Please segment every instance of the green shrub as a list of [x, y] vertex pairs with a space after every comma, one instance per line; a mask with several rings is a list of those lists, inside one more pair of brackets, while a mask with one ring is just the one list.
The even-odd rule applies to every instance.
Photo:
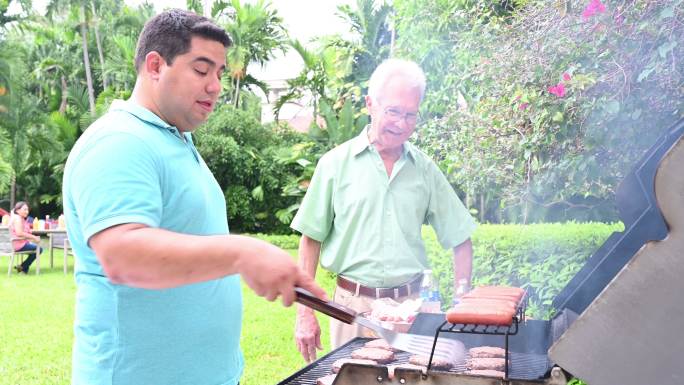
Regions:
[[290, 180], [299, 176], [299, 168], [279, 161], [279, 154], [304, 138], [303, 135], [263, 126], [250, 112], [239, 110], [225, 104], [218, 108], [208, 121], [195, 135], [197, 147], [224, 192], [231, 231], [248, 232], [288, 233], [290, 228], [275, 215], [277, 211], [295, 204], [298, 198], [283, 194], [283, 190]]
[[[472, 238], [474, 251], [473, 272], [473, 286], [499, 284], [521, 287], [528, 290], [529, 301], [527, 314], [534, 318], [549, 318], [552, 300], [611, 233], [623, 230], [623, 224], [585, 223], [562, 223], [519, 225], [479, 225]], [[423, 236], [432, 269], [440, 284], [440, 289], [444, 304], [450, 304], [452, 299], [453, 277], [452, 252], [441, 248], [432, 229], [424, 226]]]
[[277, 235], [269, 234], [257, 233], [255, 234], [245, 234], [265, 241], [284, 249], [294, 250], [298, 249], [299, 242], [300, 236], [295, 234], [285, 235]]

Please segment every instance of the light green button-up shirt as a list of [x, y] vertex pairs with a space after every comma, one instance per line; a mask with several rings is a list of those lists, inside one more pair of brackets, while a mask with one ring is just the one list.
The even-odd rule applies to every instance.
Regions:
[[366, 128], [362, 133], [325, 154], [318, 163], [309, 188], [290, 227], [309, 237], [322, 243], [320, 262], [324, 268], [371, 287], [394, 287], [407, 282], [428, 267], [426, 254], [421, 235], [421, 225], [430, 224], [435, 229], [440, 243], [445, 249], [452, 248], [469, 239], [476, 226], [475, 222], [435, 163], [424, 153], [408, 142], [404, 144], [402, 155], [395, 164], [389, 178], [379, 153], [369, 142]]

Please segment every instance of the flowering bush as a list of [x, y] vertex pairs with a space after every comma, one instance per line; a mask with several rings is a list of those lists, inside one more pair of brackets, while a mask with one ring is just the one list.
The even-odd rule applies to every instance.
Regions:
[[488, 2], [459, 2], [399, 0], [394, 3], [397, 10], [398, 44], [401, 54], [420, 61], [429, 77], [429, 88], [424, 105], [427, 121], [418, 131], [417, 143], [436, 158], [482, 221], [617, 220], [617, 215], [612, 204], [616, 186], [632, 165], [660, 134], [684, 114], [684, 73], [680, 62], [684, 52], [683, 2], [641, 0], [627, 3], [592, 0], [550, 2], [541, 0], [508, 2], [515, 5], [503, 11], [488, 8]]

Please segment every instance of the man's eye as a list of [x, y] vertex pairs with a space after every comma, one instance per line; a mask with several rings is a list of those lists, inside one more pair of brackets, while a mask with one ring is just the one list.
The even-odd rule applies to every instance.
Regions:
[[207, 75], [207, 72], [205, 71], [201, 71], [197, 69], [195, 69], [195, 72], [203, 76]]
[[401, 114], [401, 112], [397, 110], [393, 109], [388, 109], [388, 113], [392, 116], [400, 116]]

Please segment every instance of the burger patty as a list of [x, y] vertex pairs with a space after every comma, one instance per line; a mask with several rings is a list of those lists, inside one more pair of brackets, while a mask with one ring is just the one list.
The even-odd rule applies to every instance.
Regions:
[[505, 358], [472, 358], [468, 363], [468, 368], [474, 370], [490, 370], [505, 371]]
[[372, 360], [383, 364], [391, 362], [395, 359], [393, 352], [388, 350], [377, 348], [371, 348], [365, 347], [353, 351], [350, 356], [355, 359], [359, 359]]
[[317, 385], [332, 385], [336, 377], [336, 374], [332, 374], [317, 379], [316, 384]]
[[470, 370], [465, 373], [465, 374], [477, 376], [484, 376], [489, 377], [504, 378], [505, 374], [503, 371], [491, 370]]
[[369, 365], [377, 365], [377, 362], [372, 360], [364, 359], [343, 358], [335, 361], [332, 365], [332, 369], [333, 373], [338, 373], [343, 365], [346, 363], [358, 364]]
[[485, 346], [479, 346], [481, 347], [470, 348], [469, 353], [471, 358], [505, 358], [505, 350], [499, 347]]
[[369, 341], [364, 344], [364, 347], [373, 348], [378, 348], [396, 352], [400, 350], [394, 348], [385, 340], [381, 338], [380, 339], [376, 339]]
[[[410, 364], [422, 366], [427, 367], [429, 363], [429, 356], [416, 355], [412, 355], [409, 359]], [[432, 368], [438, 369], [442, 369], [447, 370], [452, 368], [453, 364], [450, 362], [441, 360], [433, 357], [432, 364]]]

